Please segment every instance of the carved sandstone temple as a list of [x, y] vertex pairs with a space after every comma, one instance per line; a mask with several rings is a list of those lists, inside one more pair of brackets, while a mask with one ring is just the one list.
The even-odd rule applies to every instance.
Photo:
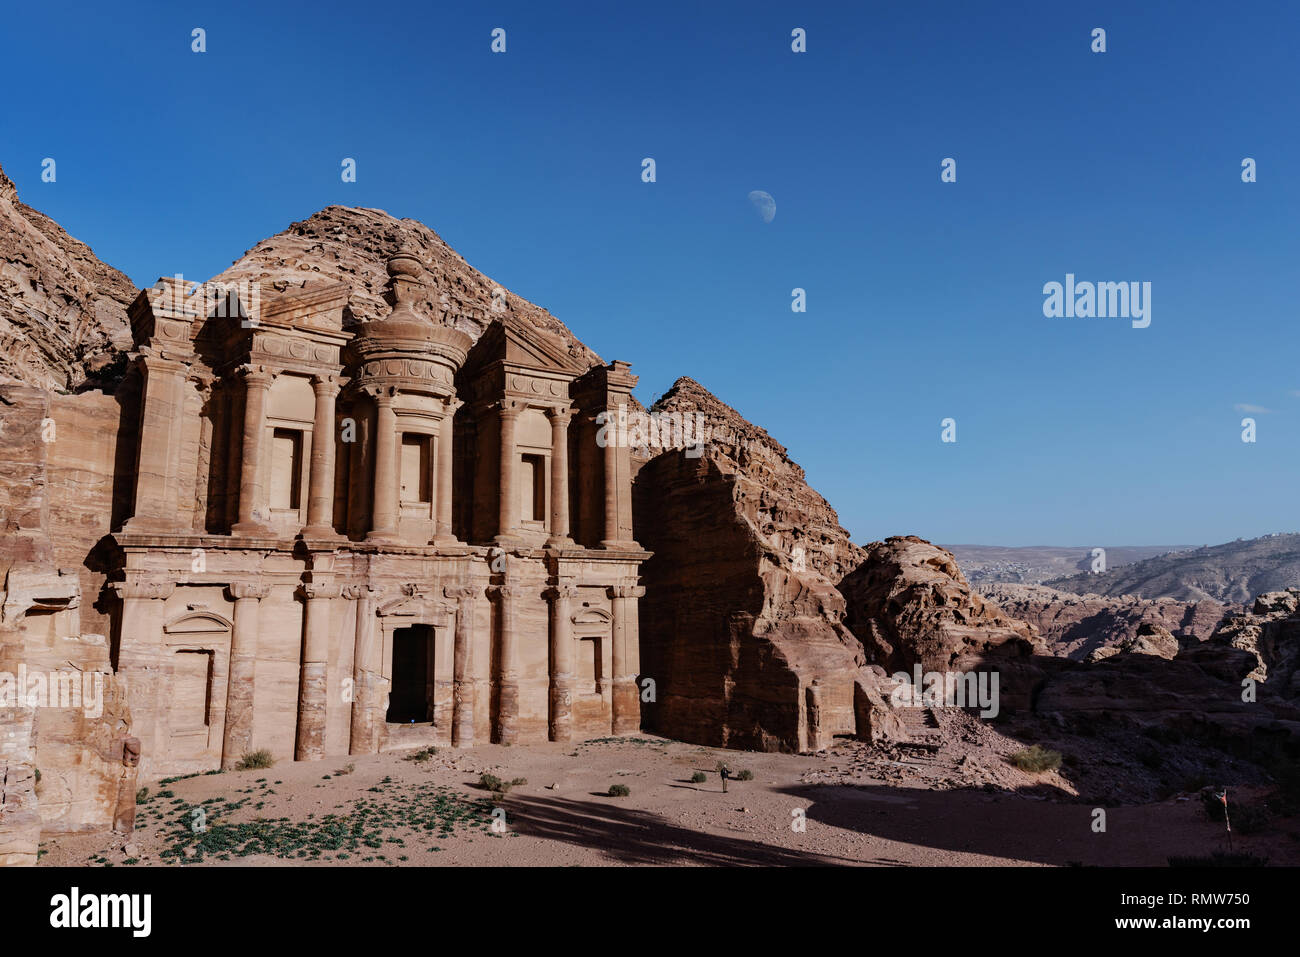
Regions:
[[299, 760], [427, 744], [522, 743], [634, 731], [640, 727], [638, 609], [640, 563], [649, 556], [633, 539], [629, 449], [599, 440], [601, 413], [627, 403], [636, 379], [622, 361], [584, 371], [552, 343], [505, 315], [478, 339], [416, 314], [422, 269], [415, 257], [401, 252], [389, 260], [391, 315], [345, 328], [346, 283], [307, 285], [263, 303], [254, 320], [207, 314], [182, 280], [162, 281], [130, 307], [140, 418], [119, 456], [134, 492], [128, 520], [107, 544], [109, 583], [101, 600], [113, 618], [112, 653], [117, 673], [126, 680], [143, 777], [233, 766], [250, 749]]

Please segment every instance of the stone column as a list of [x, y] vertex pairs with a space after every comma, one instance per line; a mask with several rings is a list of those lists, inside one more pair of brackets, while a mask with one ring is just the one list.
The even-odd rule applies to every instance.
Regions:
[[453, 531], [452, 497], [453, 493], [454, 413], [463, 404], [453, 400], [447, 400], [437, 439], [437, 500], [435, 544], [460, 544]]
[[572, 546], [574, 542], [570, 536], [568, 468], [568, 426], [573, 414], [571, 409], [550, 409], [552, 449], [551, 453], [550, 514], [550, 534], [547, 542], [549, 546]]
[[516, 462], [516, 422], [521, 409], [503, 401], [498, 410], [499, 432], [499, 512], [497, 542], [509, 542], [515, 540], [512, 534], [518, 523], [520, 505], [517, 482], [518, 466]]
[[453, 659], [453, 699], [452, 744], [456, 747], [468, 747], [474, 745], [474, 715], [477, 693], [477, 683], [474, 677], [473, 644], [473, 626], [476, 602], [480, 589], [469, 585], [444, 588], [444, 596], [457, 601]]
[[138, 447], [136, 457], [135, 496], [132, 518], [124, 525], [123, 532], [179, 531], [178, 509], [182, 427], [185, 417], [186, 385], [189, 366], [184, 363], [147, 355], [140, 359], [144, 381], [142, 392]]
[[552, 741], [568, 742], [572, 737], [573, 639], [571, 603], [578, 593], [574, 585], [562, 583], [547, 590], [546, 594], [551, 603], [549, 672], [550, 686], [549, 736]]
[[398, 523], [397, 479], [397, 418], [394, 406], [395, 396], [386, 391], [375, 397], [377, 409], [375, 439], [375, 468], [373, 496], [372, 528], [367, 536], [368, 540], [392, 540], [396, 538]]
[[500, 634], [499, 650], [500, 654], [498, 686], [499, 690], [497, 726], [497, 743], [512, 744], [517, 740], [518, 704], [517, 640], [514, 607], [514, 600], [520, 592], [517, 585], [498, 585], [491, 588], [492, 593], [500, 602], [499, 614]]
[[356, 602], [356, 618], [353, 663], [353, 696], [350, 721], [349, 754], [376, 753], [380, 747], [379, 731], [380, 717], [377, 710], [380, 704], [380, 688], [382, 669], [379, 657], [381, 651], [376, 629], [375, 605], [379, 592], [366, 586], [349, 586], [343, 590], [344, 597]]
[[224, 442], [224, 452], [226, 463], [224, 475], [225, 493], [224, 522], [227, 529], [232, 528], [238, 522], [239, 488], [241, 465], [241, 439], [243, 406], [242, 399], [235, 381], [227, 381], [224, 390], [225, 395], [226, 423]]
[[645, 587], [621, 585], [608, 589], [612, 604], [612, 661], [613, 681], [611, 729], [615, 735], [637, 731], [640, 727], [639, 695], [636, 681], [639, 671], [639, 636], [637, 599], [645, 594]]
[[328, 665], [330, 610], [331, 600], [340, 596], [340, 586], [317, 583], [304, 583], [301, 588], [306, 598], [304, 621], [304, 641], [300, 685], [295, 760], [319, 760], [324, 757], [327, 707], [328, 703]]
[[275, 375], [263, 366], [244, 367], [245, 393], [238, 521], [232, 529], [232, 535], [265, 536], [274, 534], [268, 523], [269, 511], [265, 487], [265, 477], [268, 470], [263, 461], [266, 449], [263, 439], [266, 401]]
[[260, 582], [232, 582], [227, 589], [235, 605], [228, 674], [228, 683], [221, 764], [223, 770], [233, 769], [245, 753], [251, 751], [255, 700], [255, 670], [259, 637], [260, 600], [267, 596], [270, 587]]
[[110, 585], [122, 601], [121, 630], [122, 637], [118, 657], [118, 675], [124, 679], [132, 716], [132, 732], [141, 742], [141, 775], [165, 768], [170, 733], [166, 706], [167, 664], [162, 631], [165, 615], [164, 602], [174, 592], [174, 583], [145, 582], [131, 580]]
[[304, 538], [335, 537], [333, 517], [336, 437], [335, 432], [335, 402], [340, 387], [337, 377], [330, 375], [313, 376], [312, 383], [315, 394], [315, 403], [309, 483], [307, 524], [302, 533]]

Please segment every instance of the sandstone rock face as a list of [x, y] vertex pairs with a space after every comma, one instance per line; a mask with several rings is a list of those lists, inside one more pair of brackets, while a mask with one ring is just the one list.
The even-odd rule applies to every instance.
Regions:
[[1203, 640], [1209, 636], [1222, 618], [1238, 608], [1211, 600], [1187, 602], [1173, 599], [1143, 599], [1128, 595], [1115, 597], [1059, 591], [1043, 585], [995, 584], [979, 588], [980, 593], [1012, 616], [1036, 626], [1051, 654], [1082, 660], [1108, 649], [1117, 649], [1135, 639], [1141, 626], [1148, 623], [1166, 629], [1176, 637], [1186, 640]]
[[0, 377], [10, 377], [41, 388], [66, 390], [100, 374], [108, 374], [113, 359], [130, 341], [126, 307], [138, 292], [125, 275], [98, 260], [86, 245], [68, 235], [57, 223], [18, 200], [14, 184], [0, 171]]
[[601, 359], [550, 312], [510, 293], [471, 266], [429, 227], [413, 219], [396, 219], [382, 210], [331, 206], [261, 242], [213, 280], [218, 282], [257, 281], [265, 284], [271, 295], [287, 293], [310, 282], [344, 281], [352, 288], [344, 324], [386, 317], [390, 309], [382, 296], [387, 282], [385, 262], [403, 247], [419, 260], [427, 272], [424, 291], [413, 306], [418, 315], [463, 331], [476, 342], [494, 318], [512, 316], [552, 340], [584, 369], [601, 363]]
[[647, 594], [641, 603], [642, 675], [656, 681], [657, 701], [643, 705], [644, 726], [671, 737], [715, 746], [792, 751], [823, 748], [835, 734], [856, 734], [855, 681], [864, 660], [859, 642], [842, 626], [843, 601], [832, 583], [858, 563], [862, 551], [852, 544], [830, 505], [807, 485], [803, 473], [780, 444], [690, 379], [682, 379], [649, 410], [653, 416], [701, 415], [704, 440], [699, 452], [642, 446], [641, 455], [648, 459], [635, 478], [636, 539], [655, 555], [641, 567]]
[[1044, 650], [1035, 628], [1013, 617], [972, 589], [950, 553], [915, 536], [898, 536], [866, 546], [863, 563], [838, 583], [847, 605], [845, 623], [863, 643], [868, 660], [890, 672], [909, 671], [919, 663], [925, 671], [967, 670], [961, 664], [986, 656], [1024, 657]]
[[1208, 641], [1208, 646], [1225, 645], [1252, 654], [1255, 662], [1247, 676], [1262, 684], [1270, 694], [1293, 699], [1300, 698], [1300, 588], [1292, 588], [1282, 591], [1262, 594], [1254, 602], [1249, 613], [1226, 618]]

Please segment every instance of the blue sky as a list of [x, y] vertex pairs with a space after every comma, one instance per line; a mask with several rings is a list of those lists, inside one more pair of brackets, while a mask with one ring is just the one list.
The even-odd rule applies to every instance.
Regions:
[[[1300, 10], [1294, 3], [1046, 3], [256, 4], [170, 4], [13, 4], [5, 14], [0, 161], [21, 195], [143, 286], [162, 274], [215, 275], [259, 240], [331, 203], [375, 207], [428, 223], [478, 269], [557, 315], [604, 357], [631, 360], [646, 403], [688, 374], [784, 443], [859, 542], [907, 532], [950, 544], [1202, 544], [1300, 527], [1295, 491], [1300, 455], [1300, 371], [1294, 274], [1300, 151], [1294, 45]], [[1150, 281], [1152, 324], [1136, 330], [1124, 319], [1045, 319], [1042, 286], [1069, 273], [1095, 281]], [[774, 196], [777, 216], [766, 224], [746, 199], [752, 189]], [[1258, 441], [1242, 443], [1240, 405], [1257, 406]], [[341, 158], [357, 159], [358, 182], [340, 182]], [[1258, 183], [1241, 183], [1242, 158], [1258, 161]], [[957, 159], [957, 183], [939, 182], [943, 158]], [[1092, 28], [1107, 29], [1107, 53], [1090, 52]], [[190, 52], [192, 28], [206, 29], [208, 53]], [[507, 53], [489, 52], [493, 27], [506, 29]], [[57, 159], [57, 183], [41, 183], [42, 158]], [[656, 158], [657, 183], [641, 182], [641, 158]], [[939, 441], [943, 418], [957, 419], [957, 443]], [[792, 288], [807, 290], [808, 312], [791, 313]], [[790, 51], [792, 28], [807, 30], [807, 53]]]

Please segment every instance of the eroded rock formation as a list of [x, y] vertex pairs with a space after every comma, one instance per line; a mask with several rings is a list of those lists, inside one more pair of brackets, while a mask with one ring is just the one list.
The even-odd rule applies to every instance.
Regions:
[[1036, 627], [1051, 653], [1079, 660], [1134, 641], [1142, 624], [1156, 625], [1185, 640], [1202, 640], [1209, 637], [1224, 616], [1239, 608], [1210, 600], [1186, 602], [1168, 598], [1144, 599], [1126, 595], [1117, 597], [1059, 591], [1047, 586], [1024, 584], [993, 584], [979, 587], [980, 594], [996, 603], [1007, 613]]
[[72, 237], [54, 221], [19, 200], [13, 182], [0, 169], [0, 378], [10, 377], [31, 385], [54, 390], [69, 390], [86, 380], [109, 372], [109, 366], [130, 341], [126, 307], [138, 292], [124, 274], [98, 260], [88, 246]]
[[802, 469], [789, 458], [784, 447], [691, 379], [682, 378], [650, 410], [651, 417], [701, 417], [704, 441], [696, 448], [668, 450], [643, 445], [639, 451], [650, 460], [638, 471], [634, 492], [636, 537], [654, 556], [641, 568], [646, 588], [641, 620], [643, 675], [656, 681], [656, 701], [642, 706], [646, 727], [671, 737], [719, 746], [792, 751], [824, 747], [835, 734], [856, 734], [855, 681], [869, 681], [860, 644], [842, 624], [843, 601], [833, 584], [861, 560], [862, 551], [850, 541], [831, 506], [808, 486]]

